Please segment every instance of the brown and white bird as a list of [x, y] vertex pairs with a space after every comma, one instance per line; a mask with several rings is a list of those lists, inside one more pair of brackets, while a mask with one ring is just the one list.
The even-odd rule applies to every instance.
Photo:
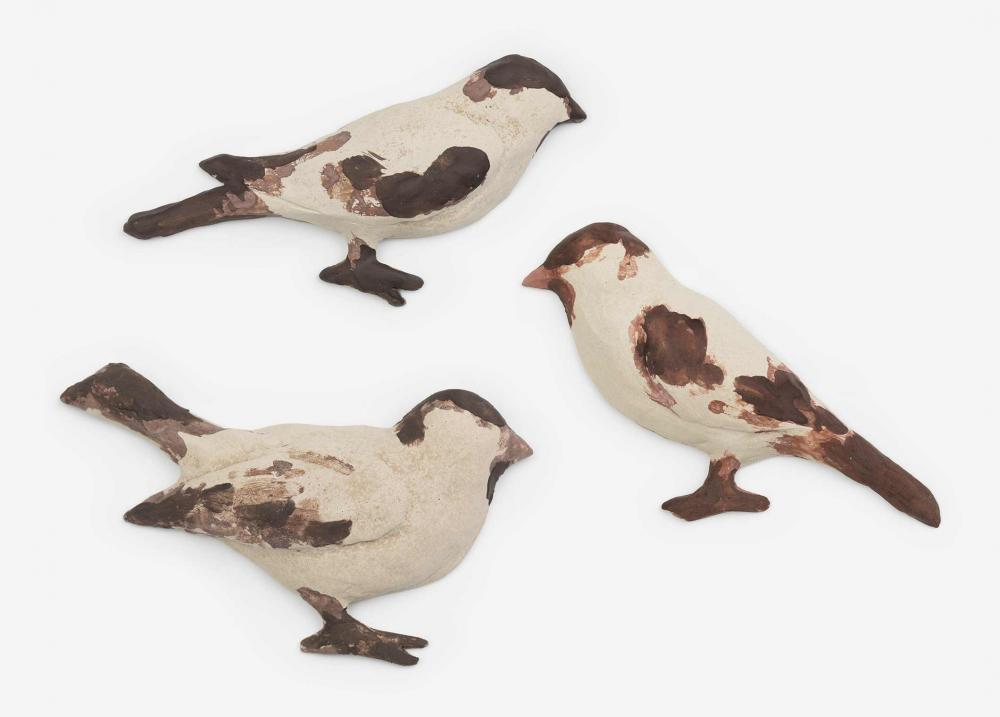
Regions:
[[195, 416], [169, 399], [152, 383], [123, 364], [111, 364], [62, 393], [63, 402], [100, 414], [153, 440], [181, 467], [180, 480], [126, 512], [125, 519], [134, 524], [186, 530], [221, 538], [299, 594], [320, 613], [325, 626], [301, 642], [303, 651], [362, 655], [409, 666], [418, 660], [405, 649], [426, 646], [425, 639], [368, 628], [347, 613], [348, 605], [370, 597], [423, 585], [446, 575], [463, 559], [482, 527], [498, 479], [508, 466], [532, 454], [530, 449], [489, 402], [466, 390], [448, 390], [433, 394], [409, 411], [393, 428], [280, 425], [254, 430], [223, 429]]
[[199, 165], [224, 185], [183, 200], [131, 216], [123, 231], [143, 240], [223, 221], [276, 215], [325, 227], [349, 238], [347, 259], [321, 272], [321, 279], [377, 295], [396, 307], [406, 303], [399, 291], [420, 289], [422, 279], [383, 264], [376, 258], [376, 248], [383, 239], [429, 236], [457, 229], [481, 218], [509, 195], [547, 134], [558, 124], [583, 121], [586, 116], [557, 75], [533, 59], [511, 54], [487, 65], [439, 93], [374, 112], [300, 149], [278, 155], [245, 157], [222, 154], [205, 160]]
[[569, 235], [551, 251], [544, 263], [523, 280], [525, 286], [552, 290], [562, 301], [581, 360], [604, 397], [623, 414], [660, 435], [703, 450], [710, 458], [708, 477], [696, 492], [664, 502], [662, 507], [689, 521], [728, 511], [764, 511], [769, 505], [767, 498], [741, 490], [734, 480], [739, 467], [776, 455], [791, 455], [824, 463], [873, 490], [899, 510], [933, 527], [940, 524], [937, 500], [925, 486], [848, 427], [813, 396], [793, 372], [716, 303], [678, 283], [640, 240], [620, 225], [597, 222]]

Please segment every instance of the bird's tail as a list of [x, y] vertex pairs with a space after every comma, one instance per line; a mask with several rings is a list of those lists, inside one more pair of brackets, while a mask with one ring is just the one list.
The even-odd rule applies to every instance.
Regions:
[[187, 449], [181, 433], [198, 436], [218, 432], [221, 428], [199, 418], [172, 401], [150, 381], [124, 364], [108, 364], [89, 377], [66, 389], [60, 397], [63, 402], [88, 411], [98, 412], [105, 417], [135, 431], [157, 443], [176, 462], [185, 455]]
[[937, 527], [940, 523], [940, 511], [937, 501], [929, 489], [913, 476], [877, 449], [868, 441], [854, 432], [838, 435], [825, 431], [814, 431], [811, 435], [785, 438], [776, 446], [780, 452], [816, 460], [834, 468], [846, 476], [872, 489], [897, 509], [930, 526]]
[[124, 231], [135, 238], [148, 239], [159, 236], [167, 236], [193, 228], [231, 220], [256, 218], [269, 215], [270, 211], [261, 199], [252, 191], [242, 184], [230, 183], [229, 184], [202, 192], [186, 199], [149, 210], [133, 214], [124, 225]]

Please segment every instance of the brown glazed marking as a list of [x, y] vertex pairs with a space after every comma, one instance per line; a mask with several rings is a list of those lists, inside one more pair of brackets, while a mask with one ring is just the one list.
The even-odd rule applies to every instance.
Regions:
[[294, 459], [332, 469], [344, 475], [350, 475], [354, 470], [354, 466], [334, 456], [330, 455], [321, 454], [311, 451], [291, 453], [288, 456]]
[[940, 510], [935, 498], [926, 486], [882, 453], [863, 437], [852, 432], [843, 437], [828, 431], [814, 431], [805, 435], [779, 437], [772, 444], [776, 451], [781, 454], [813, 459], [832, 467], [853, 480], [872, 489], [899, 510], [932, 527], [940, 525]]
[[190, 532], [235, 539], [248, 544], [265, 544], [275, 548], [287, 548], [297, 544], [321, 547], [342, 542], [351, 532], [352, 520], [318, 521], [315, 501], [305, 500], [298, 504], [289, 496], [260, 501], [258, 487], [250, 485], [236, 489], [230, 482], [209, 487], [176, 486], [155, 495], [125, 513], [125, 520], [136, 525], [169, 528], [180, 528]]
[[267, 475], [271, 475], [275, 477], [293, 477], [302, 475], [306, 472], [302, 469], [293, 468], [293, 464], [287, 461], [279, 460], [274, 460], [271, 466], [264, 468], [252, 468], [247, 470], [244, 474], [245, 477], [250, 477]]
[[340, 162], [340, 170], [345, 175], [356, 190], [363, 190], [371, 188], [382, 175], [384, 168], [374, 157], [366, 155], [356, 155], [345, 159]]
[[624, 247], [626, 258], [643, 257], [648, 256], [649, 248], [623, 226], [612, 223], [593, 223], [569, 235], [553, 248], [543, 264], [545, 268], [556, 269], [580, 263], [586, 253], [595, 247], [619, 243]]
[[507, 425], [501, 414], [487, 401], [473, 392], [459, 389], [450, 389], [437, 392], [426, 398], [407, 413], [395, 426], [397, 437], [402, 444], [409, 445], [422, 441], [425, 434], [424, 417], [438, 405], [449, 403], [472, 414], [481, 420], [501, 428]]
[[707, 358], [707, 335], [704, 320], [669, 310], [664, 304], [643, 310], [636, 334], [634, 346], [636, 364], [645, 377], [655, 376], [667, 384], [675, 386], [686, 386], [692, 383], [709, 390], [723, 381], [723, 371]]
[[770, 506], [766, 497], [742, 490], [735, 482], [735, 474], [740, 466], [740, 461], [731, 455], [726, 455], [721, 458], [711, 461], [707, 478], [698, 490], [688, 495], [674, 498], [663, 503], [662, 508], [686, 520], [691, 521], [729, 511], [752, 512], [762, 512]]
[[490, 168], [489, 158], [480, 148], [455, 146], [447, 149], [436, 158], [422, 175], [414, 172], [403, 172], [383, 177], [375, 184], [375, 193], [383, 208], [391, 217], [410, 218], [440, 210], [462, 200], [483, 183]]
[[117, 363], [107, 365], [91, 376], [66, 389], [61, 396], [62, 402], [87, 410], [97, 410], [104, 416], [153, 440], [176, 462], [185, 455], [187, 448], [179, 433], [199, 436], [215, 433], [222, 429], [192, 414], [172, 401], [150, 381], [124, 364]]
[[586, 115], [577, 103], [572, 99], [566, 86], [556, 74], [534, 59], [513, 54], [501, 58], [477, 70], [463, 88], [464, 94], [475, 102], [480, 102], [495, 95], [495, 88], [510, 90], [513, 95], [527, 88], [545, 89], [565, 101], [569, 118], [567, 121], [578, 122], [585, 120]]
[[743, 401], [751, 405], [756, 416], [812, 427], [816, 430], [828, 429], [832, 434], [842, 435], [848, 432], [848, 428], [829, 410], [813, 402], [807, 389], [794, 373], [783, 367], [772, 367], [769, 371], [770, 376], [737, 376], [734, 382], [734, 389]]
[[325, 625], [318, 632], [302, 640], [300, 646], [304, 652], [328, 654], [349, 654], [374, 658], [401, 665], [410, 666], [418, 663], [418, 658], [410, 654], [405, 650], [426, 647], [428, 643], [425, 639], [370, 628], [349, 615], [343, 605], [336, 599], [306, 587], [301, 587], [298, 592], [320, 615]]

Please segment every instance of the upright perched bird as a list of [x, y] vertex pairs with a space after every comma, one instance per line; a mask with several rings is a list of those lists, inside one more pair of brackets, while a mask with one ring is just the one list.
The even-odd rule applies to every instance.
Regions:
[[606, 399], [623, 414], [660, 435], [701, 449], [711, 457], [708, 477], [696, 492], [664, 502], [663, 508], [689, 521], [728, 511], [763, 511], [770, 505], [766, 498], [739, 489], [734, 476], [740, 467], [771, 456], [790, 455], [822, 462], [872, 489], [899, 510], [933, 527], [941, 522], [937, 501], [926, 487], [847, 426], [815, 398], [793, 372], [717, 304], [679, 284], [656, 259], [645, 244], [620, 225], [597, 222], [569, 235], [551, 251], [544, 263], [523, 280], [525, 286], [551, 290], [561, 298], [582, 363]]
[[301, 642], [303, 651], [362, 655], [410, 666], [418, 661], [406, 649], [426, 646], [424, 639], [369, 628], [349, 615], [346, 607], [359, 600], [426, 584], [446, 575], [462, 560], [482, 527], [498, 479], [508, 466], [532, 454], [531, 450], [490, 403], [468, 390], [448, 390], [433, 394], [410, 410], [393, 428], [280, 425], [254, 430], [223, 429], [199, 418], [173, 402], [149, 381], [123, 364], [111, 364], [62, 393], [63, 402], [98, 413], [155, 441], [181, 468], [181, 477], [173, 486], [143, 501], [125, 514], [125, 520], [138, 525], [180, 529], [221, 538], [299, 594], [320, 613], [325, 626]]
[[349, 238], [347, 259], [321, 272], [321, 279], [377, 295], [396, 307], [406, 303], [399, 291], [420, 289], [422, 279], [383, 264], [376, 258], [376, 247], [383, 239], [427, 236], [454, 230], [481, 218], [508, 196], [549, 131], [561, 123], [582, 121], [587, 117], [558, 76], [533, 59], [511, 54], [489, 64], [441, 92], [372, 113], [311, 144], [284, 154], [248, 158], [224, 154], [205, 159], [200, 166], [224, 185], [178, 202], [132, 215], [123, 231], [143, 240], [223, 221], [277, 215], [326, 227]]

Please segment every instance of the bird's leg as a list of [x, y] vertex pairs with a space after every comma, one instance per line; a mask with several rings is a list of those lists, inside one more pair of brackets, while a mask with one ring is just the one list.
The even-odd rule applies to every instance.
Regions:
[[349, 243], [347, 256], [344, 261], [323, 270], [320, 274], [321, 279], [328, 282], [352, 287], [361, 291], [379, 296], [393, 306], [403, 306], [405, 302], [399, 290], [415, 291], [423, 287], [423, 280], [419, 277], [393, 268], [378, 261], [375, 249], [354, 236]]
[[408, 653], [406, 648], [422, 648], [428, 645], [425, 639], [370, 628], [350, 616], [338, 600], [303, 586], [297, 591], [311, 606], [319, 612], [324, 621], [322, 629], [301, 641], [300, 646], [303, 651], [327, 654], [350, 654], [369, 657], [407, 666], [417, 664], [418, 658]]
[[769, 508], [769, 500], [763, 496], [744, 491], [736, 485], [735, 474], [740, 466], [740, 461], [730, 454], [719, 458], [711, 461], [707, 478], [701, 487], [691, 494], [674, 498], [663, 503], [662, 508], [671, 512], [681, 518], [691, 521], [729, 511], [760, 512]]

